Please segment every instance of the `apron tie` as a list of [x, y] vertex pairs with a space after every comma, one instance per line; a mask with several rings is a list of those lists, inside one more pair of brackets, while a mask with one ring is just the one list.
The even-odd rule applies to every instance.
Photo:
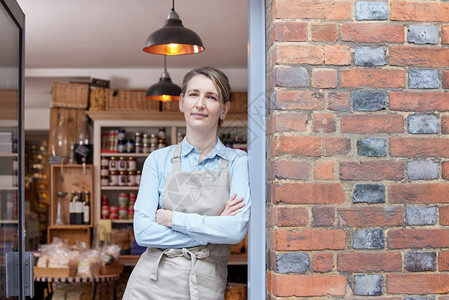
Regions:
[[203, 259], [209, 257], [209, 249], [203, 246], [196, 246], [198, 247], [175, 249], [166, 249], [161, 252], [153, 266], [150, 275], [150, 280], [157, 280], [157, 269], [164, 254], [169, 258], [182, 257], [191, 260], [191, 268], [189, 278], [190, 296], [192, 300], [199, 299], [196, 273], [195, 269], [196, 259]]

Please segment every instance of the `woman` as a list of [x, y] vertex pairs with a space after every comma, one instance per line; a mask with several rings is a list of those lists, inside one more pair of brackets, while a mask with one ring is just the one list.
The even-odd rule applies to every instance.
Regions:
[[137, 244], [148, 247], [139, 260], [130, 277], [123, 299], [205, 299], [209, 300], [223, 299], [227, 276], [227, 264], [230, 254], [230, 245], [241, 241], [246, 234], [250, 213], [250, 198], [248, 178], [248, 163], [246, 153], [240, 150], [226, 148], [217, 137], [217, 128], [225, 118], [230, 108], [230, 87], [228, 79], [224, 73], [212, 67], [203, 67], [191, 71], [184, 76], [179, 103], [179, 107], [186, 120], [186, 135], [181, 143], [152, 152], [144, 163], [140, 188], [135, 206], [134, 229]]

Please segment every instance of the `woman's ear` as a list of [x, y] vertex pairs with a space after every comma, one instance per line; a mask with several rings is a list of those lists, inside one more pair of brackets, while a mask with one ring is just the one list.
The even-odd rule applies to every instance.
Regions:
[[179, 106], [180, 112], [183, 112], [184, 111], [183, 106], [183, 93], [181, 93], [179, 97]]
[[226, 116], [230, 109], [231, 105], [231, 103], [230, 102], [226, 102], [224, 107], [223, 112], [220, 116], [220, 119], [223, 120], [224, 120]]

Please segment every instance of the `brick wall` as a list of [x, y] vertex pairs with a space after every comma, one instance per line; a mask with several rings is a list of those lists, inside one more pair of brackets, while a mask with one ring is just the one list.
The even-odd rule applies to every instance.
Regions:
[[374, 2], [342, 0], [266, 0], [267, 42], [267, 149], [268, 153], [267, 188], [267, 299], [324, 297], [352, 299], [396, 299], [449, 299], [449, 100], [449, 0], [378, 1]]

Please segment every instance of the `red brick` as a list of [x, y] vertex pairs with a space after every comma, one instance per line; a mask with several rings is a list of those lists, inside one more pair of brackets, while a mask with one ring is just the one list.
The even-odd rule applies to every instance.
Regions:
[[440, 111], [449, 111], [449, 93], [439, 92], [401, 92], [390, 92], [390, 110], [409, 111], [427, 112]]
[[390, 140], [390, 156], [407, 157], [438, 157], [449, 158], [449, 139], [445, 138], [409, 138], [392, 137]]
[[324, 61], [326, 65], [350, 65], [351, 63], [351, 50], [350, 46], [342, 45], [325, 45], [324, 50]]
[[440, 251], [439, 254], [438, 270], [441, 271], [449, 271], [449, 251]]
[[390, 207], [372, 207], [350, 208], [342, 208], [338, 210], [339, 222], [340, 226], [360, 227], [369, 226], [402, 226], [404, 222], [403, 221], [403, 207]]
[[400, 272], [402, 269], [402, 260], [401, 253], [393, 251], [391, 252], [378, 252], [374, 253], [370, 252], [352, 252], [338, 253], [337, 258], [337, 270], [340, 272], [353, 272], [357, 273], [378, 272]]
[[312, 72], [312, 87], [317, 88], [335, 88], [337, 85], [337, 81], [338, 81], [337, 77], [338, 75], [337, 70], [333, 69], [314, 69]]
[[332, 133], [336, 131], [336, 128], [335, 115], [331, 114], [321, 113], [315, 113], [311, 115], [313, 116], [312, 117], [313, 123], [312, 121], [313, 132], [315, 132]]
[[336, 91], [338, 92], [329, 92], [327, 98], [328, 105], [328, 109], [334, 111], [349, 111], [350, 109], [350, 97], [348, 92], [342, 92]]
[[333, 261], [333, 253], [325, 252], [327, 253], [316, 253], [313, 257], [313, 271], [317, 273], [323, 273], [330, 272], [332, 271], [334, 266]]
[[368, 114], [359, 114], [355, 115], [347, 115], [341, 117], [341, 132], [344, 133], [404, 133], [404, 123], [403, 116], [399, 115], [387, 114], [378, 114], [374, 115]]
[[449, 230], [445, 229], [393, 229], [388, 232], [388, 248], [391, 249], [434, 248], [444, 248], [448, 247], [449, 241]]
[[428, 48], [418, 47], [396, 46], [391, 46], [390, 49], [390, 65], [395, 66], [399, 66], [410, 67], [414, 66], [425, 67], [445, 68], [449, 67], [449, 48]]
[[312, 250], [341, 250], [345, 248], [345, 234], [344, 230], [334, 229], [278, 229], [272, 233], [271, 239], [272, 249], [279, 251], [296, 251], [301, 250], [305, 251]]
[[400, 180], [404, 179], [404, 162], [400, 161], [380, 161], [376, 160], [378, 161], [344, 162], [346, 161], [340, 162], [340, 180], [359, 180], [363, 181], [370, 180], [374, 181], [385, 180]]
[[335, 296], [341, 296], [345, 295], [346, 285], [346, 277], [343, 275], [284, 275], [272, 274], [272, 292], [275, 296], [282, 297], [291, 297], [289, 296], [303, 297], [326, 296], [326, 295]]
[[442, 44], [449, 44], [449, 25], [445, 25], [441, 26], [441, 28], [443, 33], [441, 41]]
[[267, 226], [269, 227], [278, 226], [283, 227], [281, 226], [288, 227], [300, 227], [307, 226], [308, 222], [308, 212], [306, 208], [294, 206], [274, 206], [268, 213], [269, 218], [267, 218]]
[[268, 177], [271, 179], [277, 178], [278, 179], [285, 179], [304, 180], [308, 179], [309, 168], [309, 164], [307, 161], [293, 160], [275, 160], [268, 166], [269, 170], [272, 169]]
[[341, 30], [341, 39], [344, 41], [354, 42], [371, 43], [383, 43], [387, 42], [398, 43], [404, 43], [404, 25], [393, 25], [385, 23], [343, 23]]
[[325, 108], [324, 94], [319, 92], [306, 90], [296, 90], [292, 91], [278, 91], [276, 94], [276, 103], [274, 104], [276, 109], [297, 110], [321, 110]]
[[288, 41], [292, 42], [307, 41], [308, 39], [308, 24], [304, 22], [279, 22], [274, 24], [274, 30], [273, 28], [274, 35], [274, 39], [277, 41], [284, 42]]
[[430, 22], [449, 22], [449, 4], [445, 3], [438, 3], [426, 1], [421, 2], [395, 1], [390, 3], [390, 8], [391, 14], [390, 19], [397, 21], [407, 21]]
[[445, 225], [445, 226], [449, 225], [449, 206], [441, 206], [439, 207], [440, 225]]
[[442, 162], [442, 178], [448, 180], [449, 180], [449, 161], [446, 161]]
[[312, 41], [325, 42], [333, 42], [337, 41], [338, 37], [338, 33], [337, 24], [333, 23], [312, 23], [311, 26], [311, 31]]
[[341, 1], [330, 0], [326, 1], [326, 19], [329, 20], [349, 20], [351, 19], [352, 11], [352, 5], [351, 1]]
[[444, 294], [449, 292], [449, 274], [387, 274], [386, 284], [388, 293], [393, 294]]
[[341, 72], [341, 81], [342, 87], [354, 87], [359, 88], [363, 87], [382, 88], [405, 88], [405, 76], [406, 74], [404, 70], [386, 69], [351, 69], [349, 70]]
[[267, 122], [268, 128], [266, 133], [270, 135], [276, 132], [288, 132], [292, 131], [299, 132], [304, 132], [307, 128], [308, 114], [303, 112], [287, 112], [285, 113], [273, 114], [272, 118]]
[[420, 184], [393, 184], [388, 187], [388, 197], [390, 203], [417, 204], [449, 203], [449, 183], [422, 183]]
[[443, 88], [448, 89], [449, 89], [449, 70], [445, 70], [443, 71], [442, 72], [442, 84]]
[[329, 160], [329, 161], [320, 160], [314, 162], [313, 171], [314, 169], [313, 173], [314, 179], [319, 180], [331, 180], [335, 179], [334, 166], [335, 165], [334, 161]]
[[314, 227], [327, 226], [333, 226], [335, 223], [335, 209], [336, 208], [327, 206], [323, 207], [317, 206], [312, 208], [312, 226]]
[[272, 156], [275, 156], [288, 154], [296, 156], [321, 156], [322, 151], [321, 142], [321, 138], [317, 137], [303, 136], [277, 136], [274, 140], [274, 145], [271, 146], [275, 148], [271, 152]]
[[342, 186], [338, 183], [286, 183], [284, 184], [275, 184], [273, 188], [274, 198], [274, 203], [295, 204], [340, 204], [345, 202], [346, 198]]
[[292, 44], [281, 44], [276, 47], [276, 62], [279, 64], [310, 64], [315, 65], [324, 63], [324, 49], [322, 45], [314, 45]]
[[336, 156], [343, 155], [343, 156], [349, 154], [351, 151], [351, 140], [348, 138], [333, 137], [323, 138], [324, 142], [324, 156], [328, 157], [332, 157]]
[[279, 0], [273, 2], [273, 14], [275, 18], [282, 19], [325, 19], [325, 2], [320, 0]]

